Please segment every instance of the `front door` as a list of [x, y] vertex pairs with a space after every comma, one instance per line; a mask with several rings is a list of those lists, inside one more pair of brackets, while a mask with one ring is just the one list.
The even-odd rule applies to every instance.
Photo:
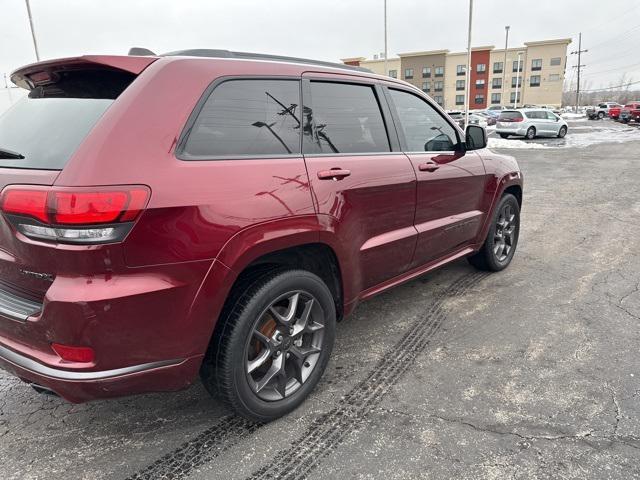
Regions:
[[368, 289], [404, 272], [408, 268], [412, 258], [417, 235], [414, 225], [416, 178], [411, 164], [401, 151], [392, 152], [389, 133], [393, 131], [385, 121], [382, 108], [388, 109], [379, 89], [371, 83], [363, 83], [361, 78], [344, 76], [337, 82], [334, 75], [322, 77], [318, 74], [303, 82], [304, 117], [303, 122], [303, 149], [317, 212], [331, 222], [341, 246], [346, 249], [347, 264], [343, 265], [344, 273], [358, 275], [354, 280], [360, 291]]
[[486, 180], [485, 169], [481, 158], [475, 151], [465, 152], [461, 147], [461, 134], [443, 113], [418, 93], [396, 88], [388, 87], [387, 94], [398, 129], [401, 144], [412, 163], [418, 180], [415, 225], [418, 232], [418, 240], [412, 266], [417, 267], [437, 260], [474, 241], [479, 232], [486, 212], [482, 211], [482, 198]]

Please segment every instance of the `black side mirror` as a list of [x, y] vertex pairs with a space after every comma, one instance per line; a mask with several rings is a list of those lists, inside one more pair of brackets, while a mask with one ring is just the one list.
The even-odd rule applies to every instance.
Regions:
[[468, 125], [466, 129], [466, 135], [465, 144], [466, 150], [475, 150], [485, 148], [487, 145], [487, 136], [486, 132], [484, 128], [477, 125]]

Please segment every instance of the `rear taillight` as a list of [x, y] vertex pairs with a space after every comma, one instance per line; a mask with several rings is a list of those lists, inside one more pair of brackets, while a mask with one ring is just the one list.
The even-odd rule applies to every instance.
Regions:
[[89, 347], [75, 346], [61, 345], [63, 344], [52, 343], [51, 346], [54, 351], [61, 359], [69, 362], [90, 363], [95, 360], [94, 350]]
[[144, 186], [129, 186], [84, 188], [43, 187], [29, 186], [9, 186], [3, 190], [0, 200], [0, 208], [18, 231], [28, 237], [65, 243], [104, 243], [122, 240], [131, 228], [132, 223], [146, 206], [150, 195], [149, 189]]

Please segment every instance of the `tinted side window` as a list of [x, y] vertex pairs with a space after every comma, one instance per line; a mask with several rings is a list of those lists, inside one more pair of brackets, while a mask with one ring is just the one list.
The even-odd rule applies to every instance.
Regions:
[[428, 151], [450, 151], [455, 149], [458, 142], [455, 128], [445, 120], [435, 108], [419, 97], [408, 92], [391, 89], [389, 91], [399, 119], [401, 128], [407, 144], [407, 151], [411, 152]]
[[262, 80], [242, 79], [223, 82], [214, 89], [205, 103], [189, 133], [183, 152], [187, 155], [202, 157], [237, 155], [271, 155], [300, 153], [299, 82], [294, 80]]
[[317, 81], [311, 83], [311, 107], [305, 104], [304, 111], [304, 153], [353, 153], [386, 152], [391, 150], [381, 111], [373, 87], [368, 86]]

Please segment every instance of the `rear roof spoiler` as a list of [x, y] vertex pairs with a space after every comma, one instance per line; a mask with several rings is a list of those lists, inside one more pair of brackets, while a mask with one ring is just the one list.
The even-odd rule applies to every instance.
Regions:
[[39, 74], [45, 75], [64, 70], [70, 70], [86, 68], [103, 68], [120, 70], [138, 75], [152, 63], [156, 61], [159, 57], [151, 56], [118, 56], [96, 55], [90, 55], [88, 56], [71, 57], [44, 61], [27, 65], [16, 70], [11, 75], [11, 81], [19, 87], [31, 90], [35, 83], [30, 77]]

